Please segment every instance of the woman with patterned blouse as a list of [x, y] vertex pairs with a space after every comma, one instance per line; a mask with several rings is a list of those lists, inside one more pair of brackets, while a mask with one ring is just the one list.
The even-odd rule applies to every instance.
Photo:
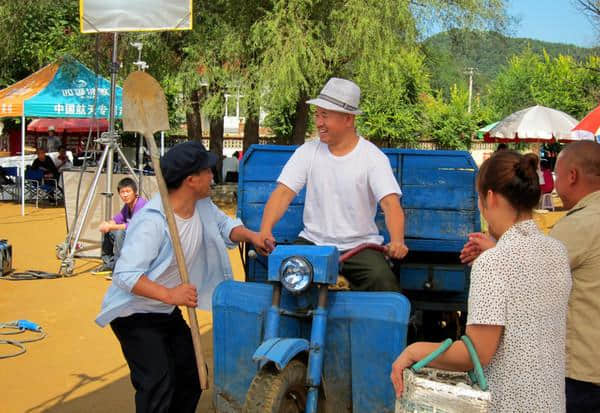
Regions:
[[[571, 277], [566, 249], [560, 242], [541, 233], [532, 219], [532, 209], [537, 205], [541, 192], [537, 173], [538, 157], [533, 154], [523, 155], [508, 150], [494, 155], [482, 165], [478, 175], [479, 208], [489, 225], [490, 234], [498, 241], [496, 245], [479, 256], [472, 267], [466, 333], [474, 344], [488, 378], [493, 412], [565, 412], [564, 379], [565, 373], [565, 340], [567, 307], [571, 284]], [[440, 344], [419, 342], [408, 346], [393, 364], [391, 378], [398, 396], [402, 395], [403, 387], [402, 374], [404, 370], [436, 349]], [[457, 340], [449, 350], [430, 365], [435, 368], [457, 371], [469, 371], [473, 367], [465, 345]]]

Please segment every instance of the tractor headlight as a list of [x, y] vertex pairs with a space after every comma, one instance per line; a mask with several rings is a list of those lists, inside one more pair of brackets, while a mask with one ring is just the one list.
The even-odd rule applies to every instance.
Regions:
[[304, 258], [295, 256], [284, 259], [279, 269], [280, 280], [284, 287], [289, 291], [295, 294], [298, 294], [306, 290], [311, 284], [313, 276], [313, 269], [311, 264]]

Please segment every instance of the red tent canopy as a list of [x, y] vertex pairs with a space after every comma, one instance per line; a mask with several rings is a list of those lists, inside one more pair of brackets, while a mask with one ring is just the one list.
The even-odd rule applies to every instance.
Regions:
[[27, 131], [32, 132], [47, 133], [50, 126], [54, 126], [56, 134], [61, 134], [65, 132], [70, 133], [88, 133], [91, 125], [94, 132], [98, 129], [101, 132], [108, 130], [108, 123], [107, 119], [77, 118], [40, 118], [32, 121], [27, 127]]

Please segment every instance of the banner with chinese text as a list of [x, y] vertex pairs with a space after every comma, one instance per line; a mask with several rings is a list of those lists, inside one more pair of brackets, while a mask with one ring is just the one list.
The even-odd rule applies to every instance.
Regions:
[[[97, 76], [89, 69], [79, 62], [73, 59], [64, 59], [55, 76], [45, 88], [34, 96], [26, 100], [24, 104], [25, 117], [76, 118], [89, 118], [94, 117], [94, 106], [96, 118], [108, 118], [110, 101], [110, 82], [101, 76]], [[122, 88], [116, 87], [115, 116], [119, 119], [122, 115]]]

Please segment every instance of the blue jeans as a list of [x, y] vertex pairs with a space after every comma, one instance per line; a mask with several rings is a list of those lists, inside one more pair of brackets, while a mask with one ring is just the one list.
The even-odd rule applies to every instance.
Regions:
[[114, 269], [115, 264], [119, 257], [122, 248], [126, 233], [125, 230], [117, 230], [104, 234], [103, 238], [102, 247], [102, 258], [103, 264], [105, 268]]

